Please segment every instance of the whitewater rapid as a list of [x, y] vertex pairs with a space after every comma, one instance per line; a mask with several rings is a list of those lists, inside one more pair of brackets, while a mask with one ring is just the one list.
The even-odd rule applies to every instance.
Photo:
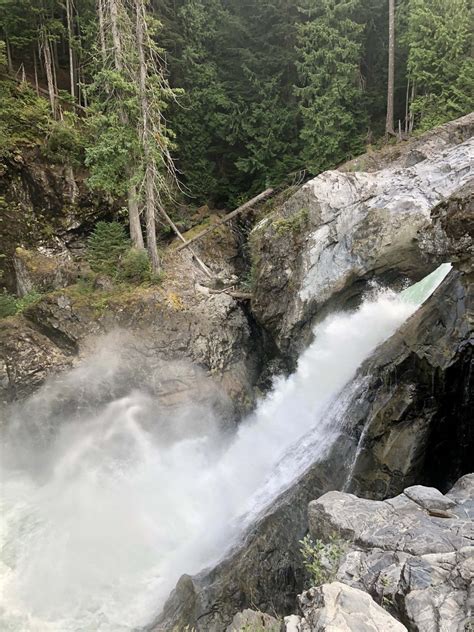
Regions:
[[[314, 341], [301, 356], [294, 375], [276, 379], [272, 390], [231, 437], [221, 436], [214, 423], [200, 436], [184, 436], [165, 441], [150, 425], [142, 423], [145, 416], [166, 414], [158, 399], [136, 392], [51, 428], [37, 428], [38, 439], [25, 441], [22, 426], [34, 427], [34, 403], [60, 397], [58, 386], [15, 409], [6, 425], [2, 446], [0, 516], [0, 629], [5, 632], [129, 632], [150, 623], [182, 573], [192, 574], [217, 561], [238, 539], [246, 525], [328, 448], [336, 438], [358, 366], [420, 306], [448, 273], [449, 265], [442, 266], [419, 284], [398, 295], [383, 290], [366, 299], [356, 312], [331, 315], [315, 329]], [[87, 363], [61, 378], [71, 383], [94, 373]]]

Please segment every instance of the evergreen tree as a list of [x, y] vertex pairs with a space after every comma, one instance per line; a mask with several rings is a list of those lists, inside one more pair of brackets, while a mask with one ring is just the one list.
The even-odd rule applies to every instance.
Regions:
[[408, 0], [408, 27], [406, 35], [406, 42], [409, 50], [408, 59], [408, 72], [413, 90], [411, 104], [411, 110], [418, 124], [418, 128], [423, 130], [466, 113], [474, 109], [474, 60], [472, 54], [472, 3], [468, 0]]
[[93, 113], [88, 122], [95, 133], [86, 151], [86, 163], [91, 170], [90, 186], [118, 195], [127, 194], [131, 240], [134, 248], [143, 248], [144, 244], [139, 214], [145, 208], [147, 241], [147, 247], [153, 272], [158, 272], [160, 263], [157, 253], [155, 219], [170, 192], [174, 177], [174, 168], [169, 151], [172, 134], [166, 124], [163, 113], [168, 102], [175, 97], [169, 86], [159, 56], [160, 52], [149, 35], [156, 24], [146, 16], [144, 0], [135, 0], [129, 4], [122, 0], [100, 0], [100, 29], [96, 57], [97, 72], [91, 91]]
[[314, 174], [337, 163], [362, 150], [367, 123], [367, 118], [363, 111], [363, 91], [360, 70], [364, 25], [357, 22], [355, 17], [360, 7], [358, 0], [309, 0], [302, 9], [306, 19], [299, 29], [297, 66], [300, 84], [296, 89], [303, 121], [301, 136], [303, 143], [302, 155], [304, 162]]

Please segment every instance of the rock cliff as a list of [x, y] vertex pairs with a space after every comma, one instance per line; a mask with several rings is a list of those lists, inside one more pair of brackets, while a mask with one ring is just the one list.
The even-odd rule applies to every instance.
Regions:
[[[377, 282], [396, 286], [403, 278], [417, 281], [433, 268], [433, 257], [436, 247], [429, 248], [423, 237], [425, 233], [433, 233], [433, 224], [436, 220], [442, 232], [441, 221], [430, 215], [438, 205], [451, 198], [457, 198], [457, 191], [472, 185], [474, 113], [438, 129], [438, 134], [432, 133], [397, 149], [397, 159], [391, 151], [373, 159], [378, 171], [357, 171], [369, 160], [370, 156], [349, 164], [345, 171], [327, 171], [305, 184], [280, 208], [260, 222], [253, 230], [250, 241], [252, 250], [254, 289], [253, 308], [259, 322], [270, 332], [281, 351], [295, 357], [306, 345], [311, 335], [311, 325], [330, 310], [352, 306], [372, 283]], [[458, 223], [457, 230], [465, 234], [470, 228]], [[448, 249], [445, 243], [437, 255], [446, 255]], [[456, 236], [457, 247], [463, 248], [460, 236]], [[450, 222], [452, 231], [456, 232], [454, 222]]]

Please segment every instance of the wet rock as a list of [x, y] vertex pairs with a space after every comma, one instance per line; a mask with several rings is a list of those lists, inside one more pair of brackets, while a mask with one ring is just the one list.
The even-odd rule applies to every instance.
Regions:
[[296, 632], [407, 632], [407, 628], [394, 618], [373, 600], [369, 594], [340, 582], [332, 582], [306, 591], [297, 599], [303, 616], [296, 618], [287, 617], [286, 622], [286, 632], [291, 632], [292, 628]]
[[0, 320], [0, 404], [4, 404], [15, 399], [23, 398], [41, 386], [49, 375], [60, 373], [70, 367], [73, 362], [73, 353], [69, 350], [59, 347], [47, 336], [34, 327], [24, 317], [19, 317]]
[[371, 359], [360, 370], [367, 378], [364, 395], [349, 408], [347, 416], [362, 420], [358, 430], [354, 429], [360, 436], [358, 451], [354, 461], [348, 491], [372, 498], [384, 498], [401, 492], [404, 488], [419, 482], [446, 490], [461, 476], [472, 469], [472, 455], [474, 448], [474, 429], [470, 422], [472, 405], [473, 317], [472, 305], [474, 288], [467, 275], [452, 272], [427, 303], [418, 310], [399, 330], [394, 336], [379, 347]]

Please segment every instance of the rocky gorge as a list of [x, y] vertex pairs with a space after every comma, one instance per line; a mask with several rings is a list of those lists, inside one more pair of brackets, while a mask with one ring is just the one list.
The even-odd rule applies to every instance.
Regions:
[[[7, 281], [21, 293], [32, 287], [42, 291], [41, 298], [21, 315], [0, 320], [0, 389], [3, 412], [28, 396], [35, 407], [48, 390], [61, 388], [61, 404], [54, 417], [83, 412], [85, 394], [91, 410], [138, 389], [156, 398], [171, 412], [191, 402], [199, 418], [210, 411], [228, 433], [269, 387], [269, 378], [290, 373], [314, 337], [314, 328], [333, 312], [353, 310], [383, 285], [398, 291], [447, 262], [454, 267], [432, 296], [358, 367], [351, 390], [344, 391], [345, 405], [338, 435], [321, 454], [313, 444], [303, 445], [310, 462], [247, 527], [223, 558], [194, 575], [183, 574], [159, 615], [142, 629], [157, 631], [193, 629], [207, 632], [277, 630], [292, 632], [360, 630], [427, 631], [469, 630], [472, 625], [473, 531], [473, 480], [472, 371], [474, 203], [473, 199], [474, 115], [469, 115], [417, 138], [361, 157], [305, 183], [297, 191], [254, 211], [245, 244], [238, 224], [205, 239], [195, 248], [216, 277], [212, 283], [194, 266], [192, 252], [177, 253], [172, 244], [164, 255], [167, 274], [160, 286], [117, 292], [101, 278], [93, 295], [81, 291], [81, 231], [87, 232], [90, 206], [84, 219], [63, 227], [62, 234], [21, 237], [8, 250]], [[334, 569], [322, 555], [327, 580], [306, 590], [309, 577], [299, 548], [306, 533], [327, 548], [336, 537], [342, 549]], [[112, 376], [99, 371], [95, 388], [62, 378], [63, 374], [97, 352], [103, 336], [119, 361]], [[25, 197], [9, 171], [2, 194], [8, 202], [26, 205], [32, 217], [45, 211], [46, 188]], [[246, 265], [251, 279], [251, 301], [235, 299], [224, 289], [238, 286], [238, 276]], [[64, 187], [56, 203], [63, 208], [71, 187]], [[97, 217], [114, 210], [102, 207]]]

